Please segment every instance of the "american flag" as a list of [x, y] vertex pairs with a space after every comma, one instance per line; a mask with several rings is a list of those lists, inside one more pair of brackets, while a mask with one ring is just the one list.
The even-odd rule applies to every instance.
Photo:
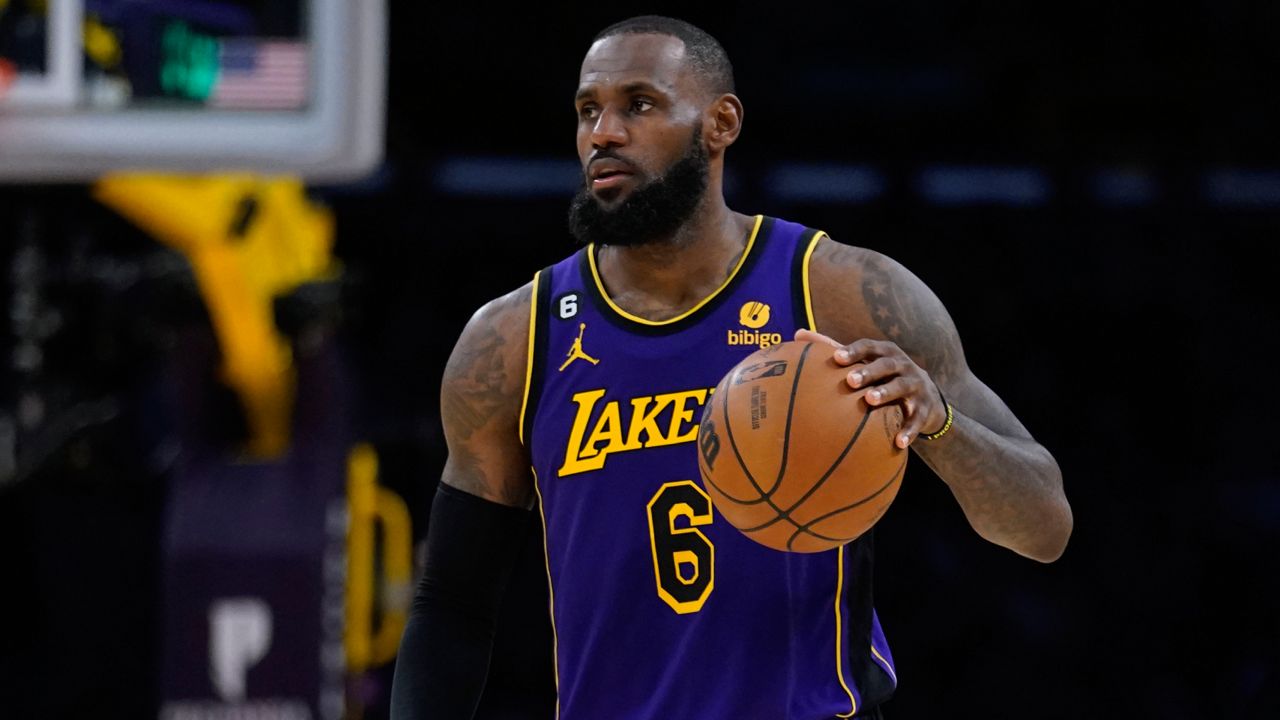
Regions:
[[230, 109], [274, 109], [288, 110], [304, 108], [307, 100], [308, 46], [305, 42], [278, 40], [240, 39], [235, 38], [221, 40], [219, 51], [219, 70], [210, 100], [212, 107]]

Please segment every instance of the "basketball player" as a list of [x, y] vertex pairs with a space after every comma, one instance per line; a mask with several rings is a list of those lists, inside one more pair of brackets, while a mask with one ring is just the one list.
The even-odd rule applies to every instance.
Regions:
[[444, 374], [441, 412], [450, 453], [429, 525], [427, 564], [402, 645], [393, 690], [394, 718], [471, 718], [484, 683], [495, 613], [529, 518], [544, 524], [553, 620], [559, 717], [563, 720], [812, 720], [875, 716], [896, 685], [894, 663], [870, 599], [870, 534], [838, 550], [812, 554], [783, 553], [760, 546], [717, 517], [698, 482], [695, 442], [702, 405], [725, 371], [760, 346], [791, 339], [840, 342], [851, 387], [870, 387], [868, 403], [900, 403], [906, 418], [896, 443], [913, 449], [947, 484], [979, 535], [1036, 561], [1051, 562], [1062, 554], [1073, 524], [1057, 464], [994, 393], [970, 372], [950, 317], [935, 295], [906, 269], [878, 253], [842, 245], [800, 224], [730, 211], [721, 193], [725, 154], [741, 132], [743, 112], [727, 57], [713, 37], [681, 21], [644, 16], [613, 25], [597, 36], [582, 64], [577, 95], [577, 144], [585, 184], [571, 204], [570, 227], [584, 247], [526, 285], [480, 309], [462, 333]]

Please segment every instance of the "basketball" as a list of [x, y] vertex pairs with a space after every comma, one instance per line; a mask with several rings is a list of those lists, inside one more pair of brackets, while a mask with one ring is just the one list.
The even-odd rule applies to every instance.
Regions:
[[895, 403], [874, 409], [862, 399], [868, 388], [853, 390], [845, 380], [850, 367], [838, 365], [833, 358], [835, 347], [822, 343], [786, 342], [754, 352], [727, 373], [711, 395], [704, 410], [698, 437], [699, 463], [703, 483], [714, 504], [727, 521], [755, 541], [774, 549], [793, 552], [821, 552], [857, 539], [877, 522], [897, 495], [908, 453], [893, 442], [903, 423], [903, 410]]

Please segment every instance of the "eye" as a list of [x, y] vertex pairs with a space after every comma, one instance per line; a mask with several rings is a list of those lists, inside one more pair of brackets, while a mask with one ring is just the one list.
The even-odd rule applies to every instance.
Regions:
[[654, 103], [648, 99], [640, 98], [635, 98], [631, 104], [631, 111], [637, 113], [642, 113], [654, 107]]
[[596, 106], [591, 104], [582, 105], [578, 110], [578, 114], [581, 119], [594, 119], [598, 113], [598, 110]]

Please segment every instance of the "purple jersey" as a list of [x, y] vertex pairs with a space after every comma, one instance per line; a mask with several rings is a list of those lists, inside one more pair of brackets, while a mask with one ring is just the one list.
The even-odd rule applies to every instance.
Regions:
[[844, 548], [816, 554], [782, 553], [754, 543], [719, 516], [701, 486], [696, 453], [698, 422], [710, 391], [730, 368], [754, 350], [790, 339], [798, 327], [813, 327], [807, 284], [807, 261], [821, 233], [789, 222], [757, 216], [745, 253], [723, 286], [686, 314], [661, 323], [636, 317], [612, 303], [599, 278], [592, 245], [535, 276], [528, 390], [521, 425], [522, 441], [530, 448], [544, 522], [555, 638], [559, 717], [563, 720], [657, 720], [708, 719], [817, 720], [849, 716], [888, 697], [896, 683], [892, 659], [871, 604], [871, 533]]

